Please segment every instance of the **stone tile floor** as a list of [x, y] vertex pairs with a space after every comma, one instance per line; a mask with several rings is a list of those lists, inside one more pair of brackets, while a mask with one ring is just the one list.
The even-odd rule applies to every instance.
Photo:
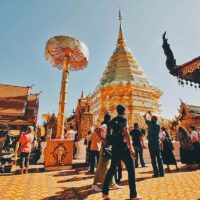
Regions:
[[[73, 170], [50, 172], [44, 172], [40, 167], [42, 166], [33, 166], [29, 174], [19, 175], [6, 175], [0, 176], [0, 200], [57, 200], [61, 199], [70, 200], [82, 200], [80, 199], [96, 200], [101, 199], [101, 193], [97, 193], [92, 190], [91, 187], [94, 175], [87, 173], [87, 168], [77, 168]], [[177, 172], [173, 167], [171, 173], [166, 173], [166, 176], [161, 178], [151, 178], [152, 174], [151, 166], [149, 165], [145, 168], [137, 168], [136, 171], [137, 190], [144, 200], [196, 200], [200, 199], [200, 170], [188, 171], [179, 163], [181, 170]], [[113, 190], [109, 193], [113, 200], [127, 200], [129, 196], [129, 191], [127, 179], [127, 172], [124, 170], [122, 183], [125, 187], [119, 190]]]

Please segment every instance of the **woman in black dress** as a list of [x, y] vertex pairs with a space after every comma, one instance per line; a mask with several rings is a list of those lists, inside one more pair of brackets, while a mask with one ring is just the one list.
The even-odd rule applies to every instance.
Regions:
[[193, 163], [192, 154], [191, 147], [192, 149], [192, 144], [189, 133], [187, 131], [183, 126], [180, 126], [178, 129], [177, 139], [180, 141], [180, 154], [181, 162], [182, 164], [186, 164], [188, 166], [188, 170], [191, 170], [192, 169], [191, 164]]
[[167, 131], [166, 128], [162, 127], [161, 130], [160, 136], [161, 146], [161, 152], [163, 160], [163, 163], [168, 166], [167, 167], [166, 170], [168, 170], [170, 173], [170, 169], [169, 165], [174, 165], [176, 166], [176, 170], [178, 170], [178, 168], [176, 160], [174, 155], [173, 152], [174, 149], [173, 146], [170, 136]]

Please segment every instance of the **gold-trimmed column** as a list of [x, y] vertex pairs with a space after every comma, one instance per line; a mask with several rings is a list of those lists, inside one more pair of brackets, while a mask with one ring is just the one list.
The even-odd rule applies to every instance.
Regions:
[[69, 75], [68, 62], [67, 57], [65, 57], [63, 61], [62, 79], [61, 84], [60, 98], [59, 103], [58, 120], [57, 125], [57, 129], [56, 138], [63, 138], [64, 134], [64, 121], [65, 117], [66, 103], [66, 98], [68, 82]]

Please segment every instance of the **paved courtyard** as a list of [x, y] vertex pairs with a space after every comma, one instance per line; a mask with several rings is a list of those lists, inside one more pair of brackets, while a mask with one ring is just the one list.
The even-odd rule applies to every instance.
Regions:
[[[6, 175], [0, 176], [0, 200], [54, 200], [60, 199], [73, 200], [85, 199], [92, 200], [96, 200], [101, 199], [101, 193], [97, 193], [92, 190], [91, 187], [94, 175], [87, 173], [87, 168], [76, 168], [72, 170], [56, 172], [45, 172], [38, 166], [33, 166], [33, 168], [29, 174], [19, 175]], [[181, 170], [177, 172], [173, 167], [171, 173], [167, 173], [165, 177], [161, 178], [151, 178], [152, 174], [150, 165], [145, 168], [137, 168], [136, 173], [137, 187], [138, 193], [142, 196], [144, 200], [196, 200], [200, 199], [200, 170], [188, 171], [185, 170], [184, 166], [179, 164]], [[118, 190], [113, 190], [109, 193], [113, 200], [127, 200], [129, 196], [129, 191], [126, 171], [124, 171], [122, 183], [125, 188]]]

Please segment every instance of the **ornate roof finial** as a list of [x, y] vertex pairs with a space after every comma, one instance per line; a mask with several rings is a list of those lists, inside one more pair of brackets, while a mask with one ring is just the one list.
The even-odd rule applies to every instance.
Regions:
[[123, 18], [121, 14], [121, 11], [119, 7], [119, 18], [120, 24]]
[[84, 97], [84, 93], [82, 89], [81, 98], [82, 100]]
[[119, 11], [119, 17], [120, 25], [119, 34], [118, 38], [117, 47], [122, 46], [126, 46], [126, 42], [123, 35], [122, 26], [122, 21], [123, 17], [122, 16], [120, 8]]

